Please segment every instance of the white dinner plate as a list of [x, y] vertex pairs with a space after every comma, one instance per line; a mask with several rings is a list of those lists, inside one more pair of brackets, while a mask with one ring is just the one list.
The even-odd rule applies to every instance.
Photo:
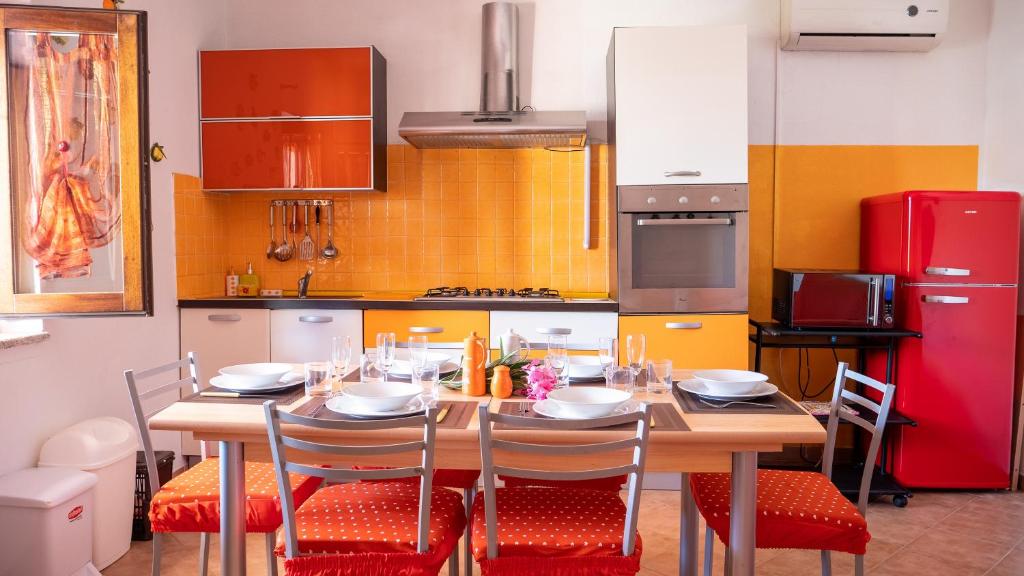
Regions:
[[[402, 359], [395, 359], [388, 374], [393, 375], [411, 377], [411, 373], [412, 366], [410, 361]], [[459, 365], [446, 356], [445, 359], [440, 365], [439, 372], [441, 376], [455, 372], [459, 369]]]
[[683, 390], [706, 398], [722, 400], [746, 400], [774, 395], [778, 390], [777, 386], [768, 382], [760, 382], [750, 393], [740, 394], [718, 394], [710, 392], [703, 381], [695, 379], [676, 381], [676, 385]]
[[[558, 419], [587, 419], [571, 417], [563, 414], [557, 404], [546, 399], [535, 402], [531, 408], [535, 412], [540, 415]], [[610, 413], [608, 416], [617, 416], [631, 413], [643, 410], [644, 403], [637, 400], [630, 399], [625, 402]]]
[[265, 392], [272, 392], [290, 388], [304, 382], [304, 376], [296, 372], [289, 372], [282, 377], [278, 382], [263, 386], [253, 386], [238, 382], [229, 377], [222, 375], [218, 375], [211, 378], [209, 382], [212, 386], [226, 390], [240, 393]]
[[425, 410], [426, 406], [421, 396], [416, 396], [407, 404], [398, 410], [390, 411], [370, 411], [363, 408], [350, 397], [340, 394], [329, 398], [325, 404], [326, 408], [334, 412], [350, 416], [362, 418], [394, 418], [408, 416], [421, 413]]

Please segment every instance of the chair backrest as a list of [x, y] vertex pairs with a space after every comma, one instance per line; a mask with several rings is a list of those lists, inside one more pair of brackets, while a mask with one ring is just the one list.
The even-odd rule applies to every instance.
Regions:
[[[488, 559], [497, 558], [497, 519], [495, 475], [523, 478], [564, 481], [597, 479], [625, 475], [629, 475], [627, 510], [623, 539], [623, 556], [630, 556], [634, 553], [639, 503], [650, 428], [651, 405], [645, 404], [643, 410], [633, 413], [586, 420], [563, 420], [526, 417], [509, 414], [491, 413], [486, 405], [479, 406], [479, 417], [482, 471], [484, 481], [485, 517]], [[636, 424], [636, 434], [632, 438], [591, 444], [540, 444], [494, 439], [492, 426], [498, 423], [523, 428], [557, 430], [586, 430], [626, 424]], [[574, 456], [613, 452], [632, 449], [632, 459], [629, 464], [607, 468], [583, 470], [561, 471], [517, 468], [494, 464], [494, 450], [501, 451], [570, 458]]]
[[[132, 369], [125, 370], [124, 375], [141, 440], [145, 457], [151, 494], [155, 494], [159, 489], [159, 478], [148, 423], [150, 417], [166, 407], [166, 403], [147, 412], [143, 403], [153, 398], [188, 386], [193, 393], [199, 392], [198, 375], [198, 362], [194, 352], [189, 352], [186, 357], [160, 366], [136, 372]], [[174, 381], [154, 386], [140, 393], [139, 388], [140, 381], [166, 374], [174, 372]], [[183, 370], [187, 368], [189, 376], [183, 378], [178, 378]], [[202, 455], [205, 459], [205, 443], [202, 443]]]
[[[874, 466], [878, 454], [895, 391], [895, 385], [887, 384], [848, 369], [848, 364], [841, 361], [838, 365], [832, 402], [827, 427], [827, 438], [823, 456], [823, 473], [831, 479], [838, 427], [841, 420], [849, 422], [869, 432], [871, 436], [859, 489], [858, 508], [861, 514], [865, 513]], [[879, 393], [881, 398], [876, 402], [862, 395], [845, 389], [848, 378]], [[847, 402], [859, 413], [854, 414], [842, 409]], [[869, 417], [864, 411], [871, 412]]]
[[[272, 454], [282, 506], [282, 515], [285, 532], [286, 558], [299, 556], [297, 528], [295, 522], [295, 511], [289, 472], [317, 477], [336, 482], [351, 482], [363, 480], [385, 480], [420, 476], [417, 552], [427, 553], [432, 488], [434, 449], [438, 408], [428, 408], [424, 414], [394, 419], [357, 421], [323, 420], [280, 411], [273, 400], [263, 403]], [[422, 440], [392, 444], [352, 445], [319, 443], [301, 439], [293, 435], [302, 429], [289, 430], [289, 434], [282, 434], [282, 424], [302, 426], [309, 432], [313, 429], [346, 431], [391, 430], [411, 426], [423, 426]], [[345, 456], [367, 456], [418, 451], [422, 453], [420, 466], [377, 469], [326, 468], [297, 463], [288, 459], [285, 448], [296, 451]]]

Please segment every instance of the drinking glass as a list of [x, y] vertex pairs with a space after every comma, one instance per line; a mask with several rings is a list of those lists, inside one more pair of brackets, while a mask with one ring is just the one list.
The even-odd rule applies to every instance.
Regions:
[[350, 336], [336, 336], [332, 337], [331, 354], [331, 359], [333, 371], [333, 379], [340, 385], [349, 368], [352, 350]]
[[413, 365], [412, 370], [414, 380], [419, 382], [423, 390], [422, 395], [428, 406], [435, 406], [439, 398], [440, 391], [439, 370], [439, 365], [432, 363], [428, 363], [421, 365]]
[[557, 388], [563, 388], [568, 386], [569, 358], [567, 354], [553, 354], [549, 352], [545, 360], [555, 373], [557, 377]]
[[379, 383], [382, 381], [383, 373], [377, 361], [377, 356], [375, 352], [368, 351], [360, 356], [360, 382], [369, 383]]
[[327, 362], [308, 362], [303, 364], [305, 379], [305, 393], [309, 396], [326, 396], [330, 395], [331, 389], [331, 383], [330, 379], [331, 369], [331, 364]]
[[622, 390], [631, 394], [634, 392], [635, 374], [631, 367], [622, 366], [618, 366], [614, 364], [605, 368], [604, 373], [607, 387]]
[[601, 337], [598, 341], [598, 355], [601, 365], [605, 368], [614, 364], [617, 362], [618, 350], [617, 339], [612, 337]]
[[428, 356], [428, 341], [426, 335], [411, 335], [408, 340], [409, 345], [410, 363], [413, 368], [426, 365]]
[[376, 337], [378, 363], [383, 373], [383, 377], [385, 382], [387, 381], [387, 376], [393, 364], [395, 357], [395, 334], [392, 332], [378, 333]]
[[662, 360], [652, 360], [648, 362], [647, 369], [647, 373], [646, 388], [649, 393], [659, 394], [670, 391], [672, 386], [672, 364], [671, 360], [666, 359]]
[[634, 372], [634, 376], [638, 376], [644, 365], [646, 349], [646, 339], [644, 334], [631, 334], [627, 336], [626, 342], [627, 348], [626, 352], [628, 365]]

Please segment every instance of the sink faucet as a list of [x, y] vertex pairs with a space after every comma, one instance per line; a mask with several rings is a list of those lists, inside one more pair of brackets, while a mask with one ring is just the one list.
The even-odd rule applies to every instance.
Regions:
[[309, 284], [310, 279], [313, 273], [313, 269], [307, 269], [306, 273], [298, 281], [298, 298], [306, 298], [307, 296]]

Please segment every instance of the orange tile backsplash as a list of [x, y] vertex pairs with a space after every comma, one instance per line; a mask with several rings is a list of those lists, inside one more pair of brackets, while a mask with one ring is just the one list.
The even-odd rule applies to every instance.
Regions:
[[[176, 175], [175, 186], [178, 292], [180, 298], [223, 295], [223, 277], [230, 266], [240, 273], [250, 260], [264, 287], [291, 290], [307, 267], [314, 269], [311, 291], [422, 291], [432, 286], [551, 287], [566, 292], [608, 293], [609, 215], [608, 146], [595, 145], [592, 156], [591, 249], [583, 249], [583, 152], [553, 152], [541, 149], [485, 150], [466, 149], [420, 150], [407, 145], [388, 146], [388, 192], [284, 193], [202, 193], [198, 179]], [[269, 238], [269, 200], [287, 198], [328, 198], [334, 200], [334, 242], [340, 254], [335, 260], [277, 262], [264, 257]], [[320, 246], [327, 242], [327, 214], [322, 215]], [[293, 240], [302, 239], [302, 211]], [[276, 216], [278, 241], [282, 231], [279, 211]]]

